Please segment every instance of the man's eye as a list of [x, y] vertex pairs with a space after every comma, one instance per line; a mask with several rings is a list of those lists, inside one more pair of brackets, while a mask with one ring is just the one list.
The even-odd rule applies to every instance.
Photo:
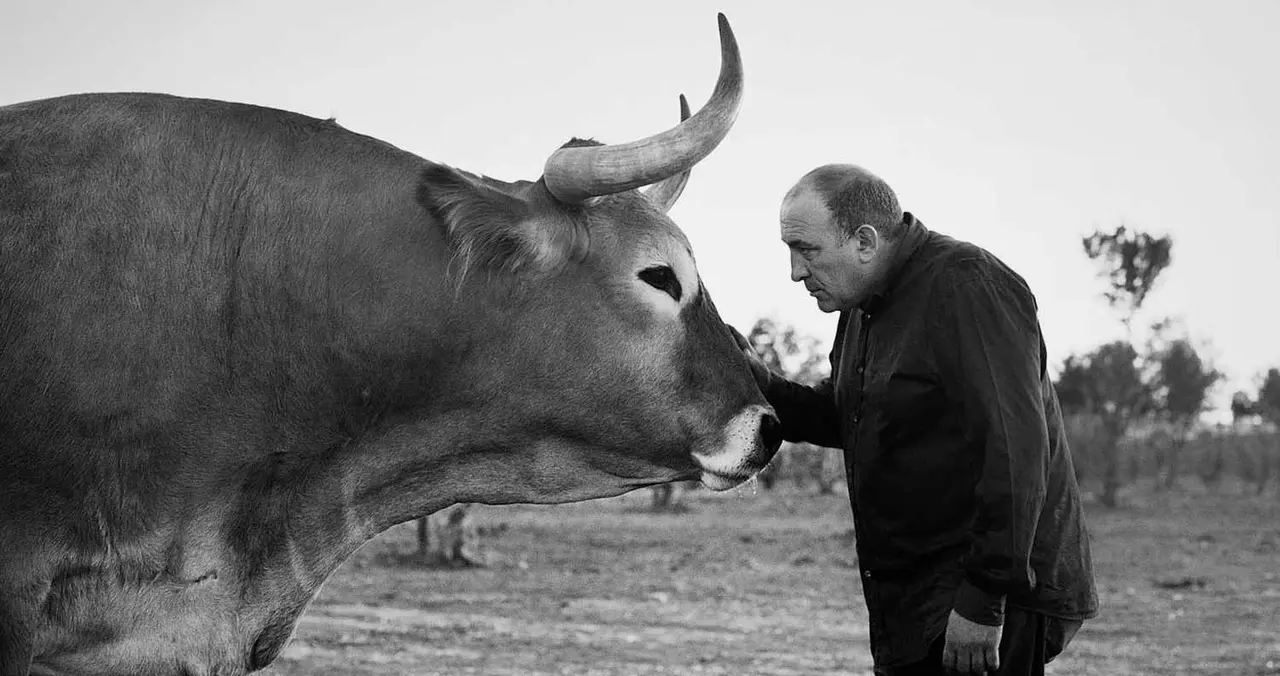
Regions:
[[673, 270], [668, 266], [662, 265], [648, 268], [638, 273], [639, 279], [659, 290], [666, 292], [677, 302], [681, 299], [682, 291], [680, 283]]

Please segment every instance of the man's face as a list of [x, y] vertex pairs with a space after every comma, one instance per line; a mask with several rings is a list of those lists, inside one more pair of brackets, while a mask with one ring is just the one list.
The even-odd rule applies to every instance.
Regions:
[[784, 199], [780, 217], [782, 241], [790, 248], [791, 279], [804, 284], [824, 313], [852, 309], [864, 300], [871, 286], [879, 240], [874, 230], [866, 227], [857, 237], [847, 238], [819, 196], [807, 188], [801, 188]]

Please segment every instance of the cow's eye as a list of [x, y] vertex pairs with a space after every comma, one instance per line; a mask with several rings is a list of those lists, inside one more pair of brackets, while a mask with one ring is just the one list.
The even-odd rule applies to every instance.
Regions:
[[638, 273], [638, 278], [657, 289], [667, 293], [679, 303], [682, 295], [682, 289], [679, 281], [671, 267], [662, 265], [644, 269]]

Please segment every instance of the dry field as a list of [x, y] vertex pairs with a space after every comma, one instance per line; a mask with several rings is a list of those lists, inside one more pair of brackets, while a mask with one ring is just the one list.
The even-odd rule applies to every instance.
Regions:
[[[689, 493], [687, 514], [647, 513], [648, 496], [643, 491], [616, 499], [560, 506], [476, 507], [477, 522], [488, 531], [482, 543], [494, 562], [484, 569], [426, 570], [392, 562], [415, 544], [413, 524], [399, 526], [369, 544], [333, 576], [300, 624], [294, 641], [269, 673], [278, 676], [393, 674], [457, 675], [806, 674], [871, 674], [866, 625], [845, 497], [781, 489], [768, 492], [747, 487], [725, 494]], [[1087, 625], [1048, 673], [1120, 676], [1135, 674], [1280, 674], [1280, 501], [1274, 496], [1143, 495], [1130, 496], [1127, 508], [1109, 511], [1089, 505], [1103, 615]]]

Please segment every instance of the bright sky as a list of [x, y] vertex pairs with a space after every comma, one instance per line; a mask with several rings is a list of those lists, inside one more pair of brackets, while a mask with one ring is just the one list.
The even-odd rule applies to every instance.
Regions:
[[1143, 0], [960, 2], [601, 1], [227, 2], [7, 0], [0, 12], [0, 104], [82, 91], [153, 91], [256, 103], [324, 117], [427, 158], [508, 180], [537, 178], [547, 154], [573, 135], [623, 143], [664, 129], [678, 121], [677, 95], [685, 92], [695, 110], [708, 98], [719, 68], [716, 11], [726, 12], [742, 48], [747, 94], [737, 125], [723, 144], [699, 166], [672, 217], [688, 232], [705, 282], [726, 320], [744, 330], [759, 316], [772, 316], [830, 344], [836, 316], [820, 313], [800, 285], [789, 282], [786, 250], [777, 237], [781, 196], [807, 170], [830, 161], [859, 163], [891, 182], [905, 207], [934, 229], [985, 246], [1026, 276], [1038, 298], [1053, 361], [1121, 334], [1078, 241], [1090, 229], [1124, 224], [1174, 236], [1173, 264], [1151, 298], [1145, 318], [1177, 315], [1230, 379], [1215, 399], [1220, 405], [1268, 366], [1280, 366], [1275, 272], [1264, 269], [1280, 257], [1280, 43], [1280, 2]]

